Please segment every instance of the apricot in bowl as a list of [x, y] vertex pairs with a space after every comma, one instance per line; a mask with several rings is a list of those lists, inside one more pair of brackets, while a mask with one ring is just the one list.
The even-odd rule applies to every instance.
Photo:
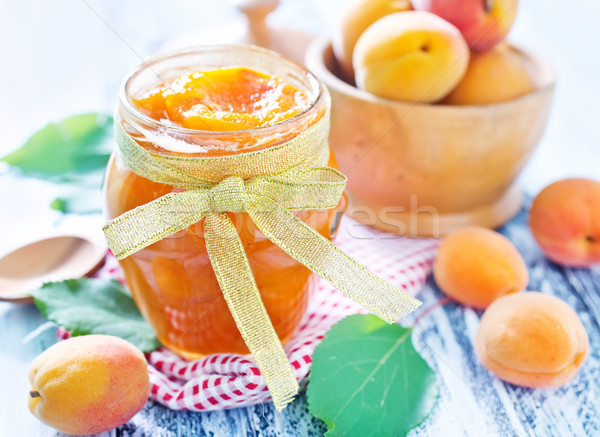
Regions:
[[327, 38], [314, 40], [308, 50], [306, 58], [307, 67], [328, 87], [332, 101], [331, 126], [329, 141], [341, 169], [348, 177], [347, 191], [349, 203], [347, 213], [359, 222], [396, 234], [427, 237], [444, 235], [457, 228], [472, 225], [494, 228], [506, 222], [520, 210], [524, 198], [516, 180], [536, 148], [548, 121], [555, 84], [555, 70], [536, 54], [514, 47], [510, 48], [526, 57], [534, 79], [534, 90], [523, 95], [498, 103], [456, 105], [404, 102], [381, 97], [346, 82]]
[[509, 101], [528, 94], [534, 91], [536, 87], [535, 69], [530, 58], [520, 51], [506, 44], [501, 44], [486, 52], [472, 54], [464, 77], [441, 103], [453, 105], [481, 105]]
[[339, 20], [333, 34], [332, 41], [333, 50], [345, 77], [351, 80], [354, 76], [354, 72], [352, 64], [353, 60], [353, 52], [356, 44], [359, 38], [366, 29], [381, 18], [392, 13], [412, 10], [411, 0], [353, 0], [345, 4]]
[[427, 12], [407, 11], [390, 14], [373, 23], [359, 38], [353, 53], [353, 64], [357, 87], [378, 96], [405, 102], [435, 102], [448, 95], [462, 79], [467, 69], [469, 58], [469, 50], [466, 42], [458, 29], [453, 25], [433, 14]]

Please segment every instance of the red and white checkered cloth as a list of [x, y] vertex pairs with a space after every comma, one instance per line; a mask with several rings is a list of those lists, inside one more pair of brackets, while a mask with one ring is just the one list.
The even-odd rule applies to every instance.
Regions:
[[[172, 409], [199, 411], [233, 408], [266, 402], [271, 399], [265, 382], [251, 356], [232, 354], [214, 354], [195, 361], [187, 361], [164, 347], [146, 355], [148, 361], [152, 399]], [[366, 227], [344, 216], [335, 243], [345, 252], [383, 279], [395, 285], [410, 295], [415, 296], [424, 283], [431, 270], [431, 266], [438, 244], [436, 240], [402, 238]], [[296, 332], [284, 348], [301, 388], [306, 384], [314, 350], [331, 326], [348, 315], [366, 311], [322, 280], [312, 298], [305, 316]], [[106, 264], [95, 276], [116, 278], [123, 281], [123, 276], [116, 259], [110, 255]], [[69, 333], [59, 328], [58, 337], [67, 338]]]

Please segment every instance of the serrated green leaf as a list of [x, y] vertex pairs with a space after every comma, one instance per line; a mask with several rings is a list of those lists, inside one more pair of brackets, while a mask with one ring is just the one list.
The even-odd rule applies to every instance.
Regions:
[[24, 175], [57, 182], [69, 182], [79, 181], [82, 175], [87, 175], [93, 172], [101, 171], [105, 168], [114, 144], [112, 138], [112, 117], [103, 114], [89, 113], [71, 116], [57, 123], [50, 123], [32, 135], [22, 147], [0, 159], [11, 165], [19, 168]]
[[42, 314], [50, 320], [70, 331], [72, 336], [76, 336], [92, 334], [104, 334], [118, 336], [130, 342], [146, 353], [161, 347], [150, 325], [145, 321], [128, 292], [119, 282], [114, 280], [82, 278], [48, 283], [30, 293], [34, 298], [34, 302]]
[[325, 436], [375, 436], [379, 437], [404, 435], [424, 421], [435, 405], [439, 394], [435, 374], [414, 348], [411, 339], [411, 329], [386, 323], [374, 315], [354, 315], [345, 318], [332, 327], [314, 353], [307, 393], [309, 412], [326, 423], [329, 429]]

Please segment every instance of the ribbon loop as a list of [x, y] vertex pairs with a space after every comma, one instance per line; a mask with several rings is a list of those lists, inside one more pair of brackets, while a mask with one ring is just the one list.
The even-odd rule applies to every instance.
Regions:
[[116, 258], [120, 260], [148, 246], [192, 225], [201, 220], [210, 209], [210, 199], [206, 192], [201, 190], [191, 190], [189, 191], [170, 193], [149, 203], [135, 208], [110, 221], [104, 225], [103, 230], [108, 244]]
[[343, 193], [347, 179], [341, 172], [329, 167], [311, 167], [303, 170], [293, 170], [276, 176], [255, 178], [246, 182], [246, 188], [248, 193], [266, 197], [272, 200], [286, 209], [291, 210], [329, 209], [337, 206]]

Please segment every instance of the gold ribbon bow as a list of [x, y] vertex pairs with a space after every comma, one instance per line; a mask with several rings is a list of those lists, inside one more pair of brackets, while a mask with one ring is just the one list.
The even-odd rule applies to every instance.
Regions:
[[[315, 230], [299, 219], [290, 211], [335, 208], [342, 196], [346, 181], [345, 176], [335, 169], [315, 165], [327, 162], [328, 152], [327, 138], [329, 117], [327, 113], [319, 122], [289, 142], [260, 151], [215, 158], [174, 157], [146, 150], [125, 132], [119, 117], [115, 117], [116, 138], [124, 161], [133, 172], [155, 181], [185, 188], [183, 192], [173, 192], [127, 212], [106, 224], [103, 228], [109, 245], [116, 257], [120, 260], [151, 244], [204, 219], [207, 252], [226, 301], [238, 328], [263, 375], [277, 409], [281, 410], [298, 393], [298, 384], [277, 335], [267, 314], [236, 228], [225, 212], [246, 212], [263, 234], [292, 257], [329, 282], [336, 288], [389, 323], [393, 323], [419, 306], [420, 302], [381, 280], [345, 254]], [[238, 175], [229, 175], [234, 170]]]

